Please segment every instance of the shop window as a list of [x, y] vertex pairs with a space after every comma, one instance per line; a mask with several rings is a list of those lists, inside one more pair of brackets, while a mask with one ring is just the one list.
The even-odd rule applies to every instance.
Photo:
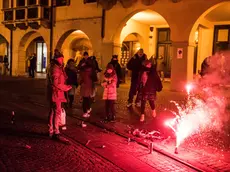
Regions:
[[38, 8], [29, 8], [28, 11], [28, 19], [34, 18], [38, 18]]
[[36, 0], [28, 0], [28, 5], [36, 5]]
[[98, 1], [96, 0], [84, 0], [84, 4], [89, 3], [94, 3]]
[[9, 8], [9, 0], [3, 0], [3, 9]]
[[17, 6], [25, 6], [25, 0], [17, 0]]
[[49, 5], [48, 0], [40, 0], [40, 5], [48, 6]]
[[55, 6], [66, 6], [70, 5], [70, 0], [56, 0], [56, 2], [54, 1]]

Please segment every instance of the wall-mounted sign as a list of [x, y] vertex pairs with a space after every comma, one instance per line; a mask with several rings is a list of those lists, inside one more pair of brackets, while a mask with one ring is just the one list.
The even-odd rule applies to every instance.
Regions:
[[178, 59], [182, 59], [183, 57], [183, 48], [177, 48], [177, 57]]

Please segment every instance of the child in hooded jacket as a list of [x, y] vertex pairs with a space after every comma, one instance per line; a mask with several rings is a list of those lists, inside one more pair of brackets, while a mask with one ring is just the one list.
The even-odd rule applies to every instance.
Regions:
[[106, 70], [104, 74], [104, 79], [102, 83], [102, 85], [104, 88], [103, 96], [103, 100], [105, 100], [105, 107], [106, 117], [106, 121], [114, 121], [115, 119], [115, 101], [117, 98], [117, 77], [116, 72], [112, 64], [108, 64]]

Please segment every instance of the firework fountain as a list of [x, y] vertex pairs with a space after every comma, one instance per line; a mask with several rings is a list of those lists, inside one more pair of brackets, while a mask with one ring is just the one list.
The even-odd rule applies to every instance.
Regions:
[[[198, 94], [193, 92], [195, 88], [193, 84], [187, 84], [186, 86], [187, 98], [186, 103], [182, 106], [174, 101], [170, 102], [175, 104], [178, 110], [178, 113], [174, 112], [175, 118], [168, 120], [165, 124], [169, 127], [175, 132], [176, 138], [175, 153], [178, 154], [178, 148], [183, 142], [186, 138], [190, 137], [195, 134], [198, 134], [204, 131], [210, 130], [214, 131], [220, 131], [222, 127], [223, 121], [222, 117], [225, 112], [226, 99], [223, 95], [220, 90], [220, 84], [226, 84], [227, 80], [223, 80], [221, 79], [230, 77], [225, 75], [227, 74], [229, 75], [230, 71], [226, 70], [221, 70], [224, 68], [218, 66], [215, 60], [217, 59], [217, 55], [216, 55], [209, 59], [212, 63], [209, 64], [209, 68], [216, 69], [218, 68], [220, 70], [213, 70], [211, 74], [207, 77], [202, 80], [206, 82], [199, 83], [198, 91], [200, 92]], [[229, 51], [225, 57], [229, 57]], [[226, 64], [221, 62], [220, 64]]]

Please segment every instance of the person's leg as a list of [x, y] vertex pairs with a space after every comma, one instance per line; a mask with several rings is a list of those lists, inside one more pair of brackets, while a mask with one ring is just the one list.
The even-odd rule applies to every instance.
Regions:
[[32, 77], [32, 70], [31, 66], [27, 69], [29, 69], [29, 76]]
[[31, 72], [32, 78], [36, 77], [35, 76], [35, 71], [34, 67], [32, 67]]
[[152, 98], [151, 100], [150, 98], [149, 103], [152, 110], [152, 115], [155, 119], [156, 115], [155, 106], [155, 102]]
[[164, 81], [165, 78], [164, 77], [164, 71], [161, 71], [161, 78], [163, 83]]
[[54, 108], [55, 106], [53, 102], [50, 102], [50, 106], [49, 104], [50, 108], [48, 119], [49, 132], [49, 136], [52, 137], [53, 136], [54, 128]]
[[147, 100], [143, 99], [141, 101], [141, 113], [140, 122], [143, 122], [145, 119], [145, 111], [146, 101]]
[[74, 99], [74, 95], [68, 95], [69, 99], [69, 107], [72, 108], [73, 103]]
[[128, 104], [127, 107], [129, 105], [130, 107], [133, 102], [133, 98], [136, 94], [137, 90], [137, 83], [135, 82], [131, 82], [130, 90], [129, 91], [129, 95]]
[[105, 110], [106, 116], [106, 120], [107, 120], [111, 119], [109, 117], [110, 113], [109, 100], [105, 100]]
[[88, 99], [87, 98], [89, 97], [83, 97], [82, 100], [83, 98], [82, 106], [83, 112], [86, 113], [87, 113], [88, 108], [87, 110], [88, 106], [87, 108], [88, 104], [87, 106], [88, 101], [87, 103]]
[[110, 100], [110, 108], [111, 116], [111, 120], [113, 120], [114, 121], [116, 117], [115, 106], [115, 100]]
[[56, 136], [60, 134], [59, 127], [60, 122], [61, 118], [62, 107], [61, 106], [61, 102], [55, 102], [55, 106], [54, 121], [54, 133]]
[[92, 104], [92, 98], [90, 97], [88, 97], [87, 104], [87, 111], [89, 114], [92, 110], [91, 106]]

